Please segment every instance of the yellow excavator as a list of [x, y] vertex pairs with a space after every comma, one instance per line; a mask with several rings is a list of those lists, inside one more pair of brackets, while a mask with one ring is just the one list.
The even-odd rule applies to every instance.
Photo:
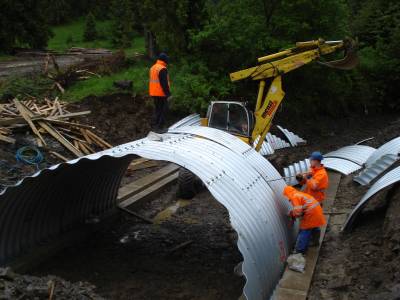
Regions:
[[[219, 129], [229, 132], [254, 147], [256, 151], [259, 151], [272, 124], [272, 121], [279, 106], [283, 99], [285, 94], [282, 88], [282, 75], [292, 71], [315, 61], [322, 65], [334, 68], [346, 70], [354, 68], [358, 63], [356, 44], [352, 39], [348, 39], [336, 41], [326, 41], [322, 39], [303, 42], [296, 43], [295, 47], [284, 50], [277, 53], [258, 58], [258, 65], [250, 68], [231, 73], [230, 77], [233, 82], [245, 79], [250, 79], [259, 81], [259, 86], [257, 99], [254, 113], [247, 108], [245, 103], [233, 101], [214, 101], [210, 103], [206, 117], [201, 119], [201, 125]], [[181, 169], [178, 181], [179, 188], [178, 195], [183, 198], [190, 198], [194, 196], [196, 187], [193, 181], [193, 176], [185, 169]], [[321, 57], [338, 51], [344, 51], [344, 58], [339, 60], [324, 62], [320, 60]], [[270, 84], [266, 92], [267, 79]]]

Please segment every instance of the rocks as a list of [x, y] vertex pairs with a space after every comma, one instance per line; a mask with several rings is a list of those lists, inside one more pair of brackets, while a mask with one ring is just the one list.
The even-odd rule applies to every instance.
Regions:
[[101, 300], [105, 299], [94, 293], [95, 286], [85, 282], [71, 283], [58, 277], [52, 276], [39, 277], [24, 275], [20, 275], [15, 273], [8, 267], [4, 268], [0, 268], [0, 299], [49, 299], [52, 292], [53, 299], [80, 299], [84, 300], [88, 299]]

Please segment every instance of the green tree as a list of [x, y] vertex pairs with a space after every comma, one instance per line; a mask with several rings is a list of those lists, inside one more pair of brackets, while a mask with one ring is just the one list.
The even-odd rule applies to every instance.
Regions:
[[94, 15], [91, 12], [87, 15], [86, 20], [84, 34], [84, 40], [87, 41], [91, 41], [95, 40], [98, 36], [98, 33], [96, 27], [96, 23]]
[[134, 15], [132, 7], [132, 2], [129, 0], [122, 0], [120, 1], [114, 0], [112, 4], [112, 19], [113, 23], [112, 32], [112, 40], [114, 45], [121, 48], [127, 48], [131, 46], [134, 35]]
[[48, 20], [43, 12], [45, 9], [45, 1], [41, 0], [28, 0], [24, 1], [20, 0], [10, 1], [4, 0], [0, 0], [0, 51], [9, 51], [16, 46], [22, 47], [21, 46], [37, 48], [41, 48], [46, 46], [48, 40], [51, 35], [50, 29], [48, 25]]

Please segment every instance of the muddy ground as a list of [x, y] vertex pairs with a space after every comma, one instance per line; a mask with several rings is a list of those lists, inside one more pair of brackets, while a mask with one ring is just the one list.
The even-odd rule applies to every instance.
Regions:
[[[165, 191], [155, 200], [136, 210], [139, 213], [149, 218], [154, 218], [155, 224], [145, 224], [136, 218], [124, 215], [110, 227], [98, 232], [83, 243], [69, 248], [42, 264], [33, 273], [40, 276], [55, 274], [71, 281], [86, 280], [98, 286], [96, 292], [109, 299], [239, 299], [244, 282], [241, 277], [233, 275], [234, 266], [243, 259], [236, 246], [236, 236], [230, 227], [227, 211], [211, 197], [206, 190], [189, 201], [176, 200], [176, 186]], [[187, 242], [191, 244], [174, 251], [174, 248]], [[167, 206], [171, 208], [164, 211]], [[176, 213], [171, 213], [176, 209]]]

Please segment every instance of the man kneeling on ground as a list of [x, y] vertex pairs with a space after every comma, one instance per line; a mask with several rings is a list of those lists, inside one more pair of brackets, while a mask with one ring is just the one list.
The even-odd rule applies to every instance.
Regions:
[[293, 219], [300, 218], [300, 229], [295, 248], [295, 253], [300, 253], [305, 254], [309, 246], [312, 235], [319, 236], [318, 232], [320, 232], [320, 227], [326, 224], [326, 221], [321, 207], [319, 202], [315, 198], [310, 195], [306, 193], [301, 192], [297, 190], [291, 186], [286, 186], [283, 193], [289, 200], [293, 207], [289, 214]]

